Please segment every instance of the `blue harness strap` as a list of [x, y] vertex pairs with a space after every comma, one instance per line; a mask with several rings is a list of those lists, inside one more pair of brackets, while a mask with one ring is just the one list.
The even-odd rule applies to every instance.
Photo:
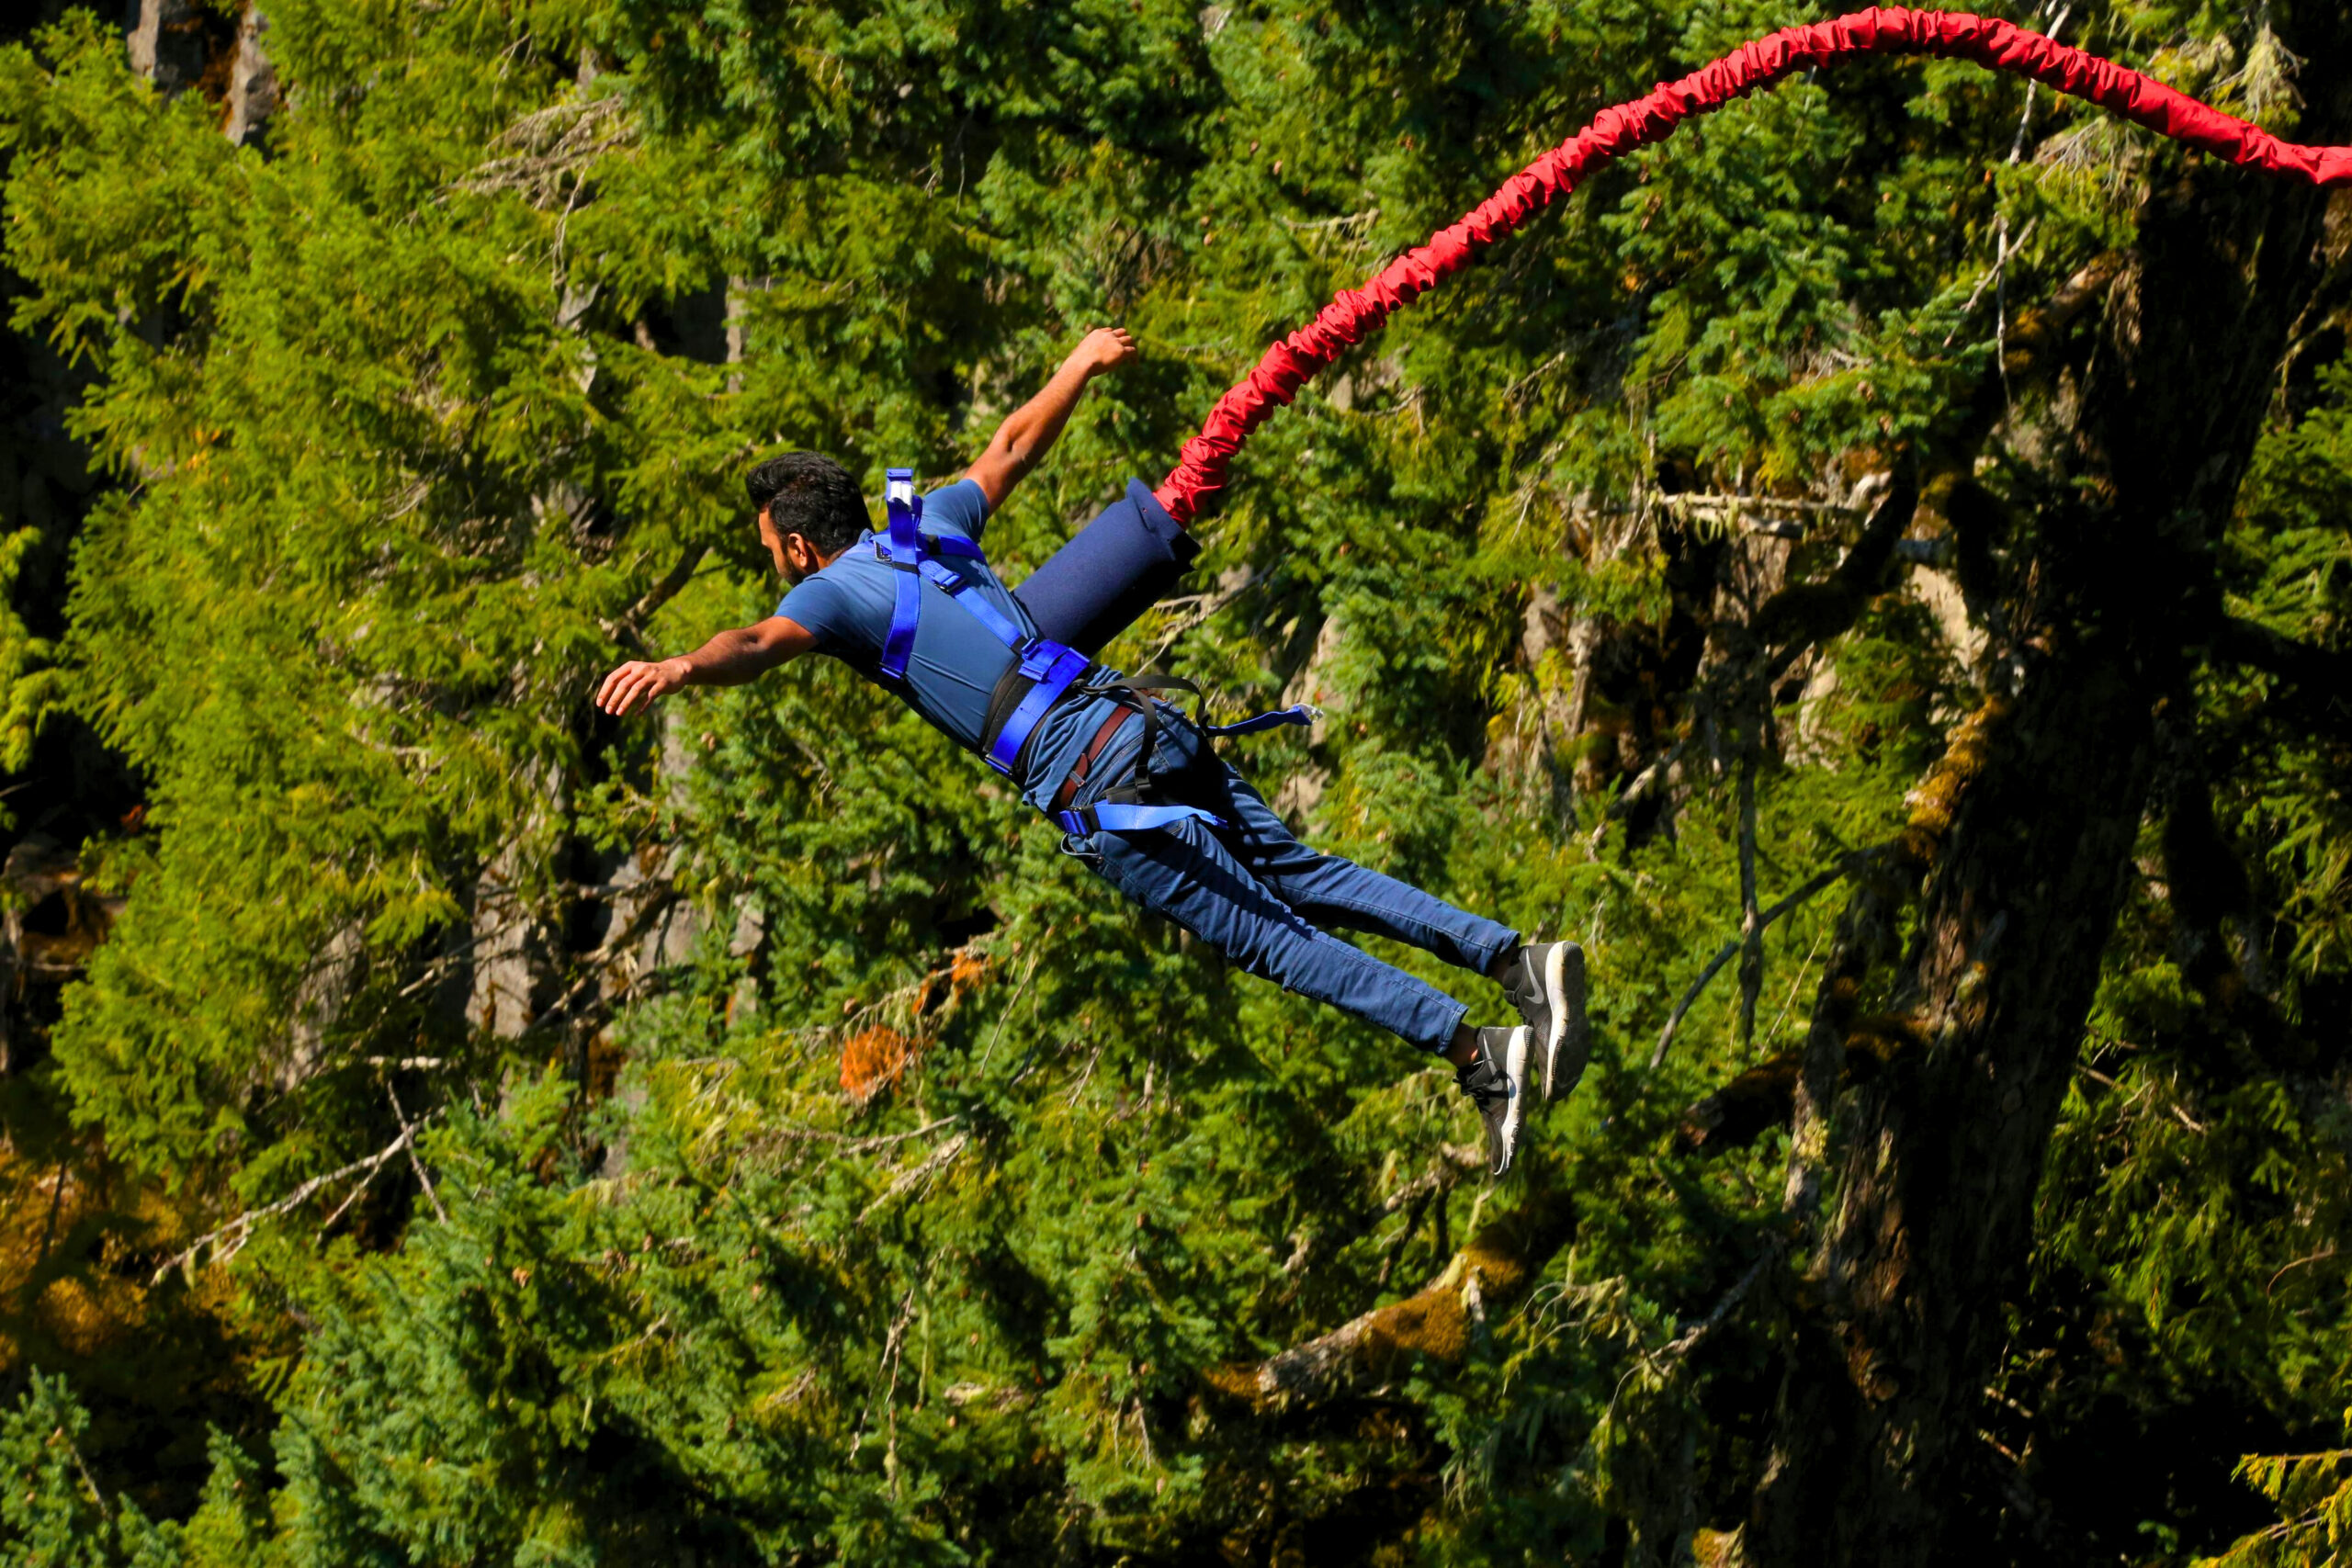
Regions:
[[1312, 705], [1298, 705], [1293, 706], [1263, 713], [1226, 725], [1196, 725], [1203, 734], [1213, 737], [1247, 735], [1285, 725], [1304, 726], [1312, 724], [1321, 714], [1321, 709]]
[[1021, 676], [1035, 682], [1005, 723], [985, 758], [999, 773], [1010, 775], [1030, 733], [1061, 694], [1091, 667], [1091, 661], [1072, 649], [1039, 638], [1022, 650]]
[[947, 594], [1021, 659], [1018, 674], [1032, 685], [985, 750], [984, 759], [1000, 773], [1012, 775], [1029, 736], [1056, 701], [1092, 666], [1088, 659], [1061, 644], [1028, 635], [984, 598], [968, 592], [975, 584], [933, 558], [962, 558], [986, 564], [982, 550], [968, 540], [920, 532], [921, 498], [913, 492], [911, 469], [887, 469], [889, 541], [870, 540], [871, 553], [899, 572], [893, 615], [878, 669], [887, 679], [903, 683], [920, 621], [922, 582], [928, 581]]
[[[893, 611], [877, 671], [883, 678], [903, 690], [920, 622], [922, 584], [930, 582], [978, 621], [1020, 660], [1015, 673], [1030, 684], [995, 736], [985, 744], [984, 760], [1000, 774], [1013, 775], [1030, 736], [1057, 700], [1096, 668], [1086, 655], [1061, 642], [1026, 633], [983, 596], [970, 592], [976, 582], [942, 563], [944, 559], [967, 559], [986, 566], [986, 558], [976, 542], [921, 532], [922, 503], [910, 468], [886, 469], [887, 541], [872, 537], [863, 547], [897, 572]], [[1085, 834], [1100, 829], [1119, 832], [1162, 829], [1192, 818], [1221, 829], [1230, 825], [1211, 812], [1189, 806], [1106, 800], [1091, 807], [1055, 814], [1066, 831]], [[1200, 726], [1204, 735], [1247, 735], [1280, 725], [1309, 723], [1318, 710], [1300, 705], [1221, 726]], [[1129, 688], [1190, 684], [1160, 677], [1121, 682]]]
[[890, 547], [887, 553], [876, 551], [898, 573], [894, 608], [879, 666], [881, 674], [891, 682], [902, 683], [913, 647], [920, 616], [922, 556], [920, 530], [921, 499], [913, 488], [913, 471], [910, 468], [886, 469], [886, 493]]
[[1106, 801], [1089, 807], [1055, 813], [1054, 819], [1066, 832], [1083, 838], [1098, 830], [1123, 832], [1167, 829], [1185, 819], [1198, 819], [1216, 829], [1230, 828], [1230, 822], [1201, 807], [1171, 804], [1153, 805]]

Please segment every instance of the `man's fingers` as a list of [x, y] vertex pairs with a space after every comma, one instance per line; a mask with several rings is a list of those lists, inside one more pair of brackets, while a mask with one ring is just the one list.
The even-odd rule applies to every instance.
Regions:
[[1125, 328], [1118, 327], [1095, 328], [1090, 335], [1095, 345], [1095, 362], [1101, 369], [1111, 369], [1122, 365], [1136, 355], [1136, 350], [1133, 338]]
[[617, 715], [625, 712], [630, 688], [643, 667], [642, 663], [631, 662], [616, 669], [607, 676], [598, 694], [598, 705], [609, 713]]
[[639, 661], [621, 666], [606, 677], [597, 694], [596, 705], [611, 716], [626, 716], [646, 705], [661, 693], [659, 670], [650, 664]]

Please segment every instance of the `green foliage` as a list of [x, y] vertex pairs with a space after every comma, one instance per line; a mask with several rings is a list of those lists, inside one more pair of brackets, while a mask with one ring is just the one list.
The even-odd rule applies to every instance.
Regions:
[[[1659, 1561], [1744, 1514], [1772, 1382], [1785, 1139], [1695, 1154], [1676, 1140], [1682, 1108], [1804, 1038], [1837, 892], [1774, 924], [1752, 1041], [1728, 975], [1700, 996], [1658, 1071], [1646, 1066], [1668, 1015], [1740, 921], [1740, 831], [1725, 734], [1679, 705], [1773, 586], [1826, 575], [1853, 536], [1855, 482], [1957, 437], [2018, 314], [2130, 229], [2147, 141], [2041, 96], [2041, 156], [2006, 162], [2027, 100], [2018, 85], [1947, 64], [1869, 64], [1747, 100], [1615, 171], [1351, 356], [1253, 444], [1187, 601], [1148, 617], [1110, 657], [1182, 667], [1226, 710], [1313, 699], [1322, 725], [1247, 743], [1248, 772], [1323, 845], [1593, 954], [1594, 1067], [1504, 1188], [1461, 1178], [1468, 1112], [1391, 1039], [1247, 978], [1122, 905], [972, 761], [842, 669], [819, 663], [618, 727], [587, 708], [597, 673], [774, 604], [735, 488], [753, 457], [793, 445], [952, 475], [1085, 325], [1116, 317], [1144, 344], [990, 528], [990, 554], [1016, 579], [1136, 473], [1156, 479], [1206, 402], [1279, 333], [1608, 103], [1807, 11], [1778, 4], [1073, 6], [282, 1], [267, 45], [292, 97], [263, 150], [228, 146], [199, 94], [161, 98], [85, 14], [0, 55], [13, 319], [91, 378], [72, 423], [111, 486], [80, 527], [62, 637], [0, 615], [0, 761], [17, 766], [43, 714], [90, 725], [152, 807], [87, 857], [125, 908], [66, 1001], [44, 1067], [81, 1123], [207, 1228], [303, 1196], [221, 1241], [269, 1429], [214, 1438], [208, 1489], [142, 1514], [99, 1484], [140, 1456], [74, 1451], [81, 1416], [44, 1374], [0, 1433], [0, 1525], [64, 1562], [424, 1563], [708, 1561]], [[2045, 1177], [2033, 1280], [1998, 1391], [2087, 1443], [2209, 1398], [2264, 1438], [2194, 1433], [2120, 1503], [2230, 1489], [2238, 1454], [2324, 1442], [2346, 1384], [2344, 1011], [2351, 991], [2341, 732], [2216, 665], [2124, 921]], [[1984, 688], [1948, 576], [1905, 574], [1771, 696], [1754, 844], [1763, 904], [1903, 827], [1908, 792]], [[2325, 368], [2267, 438], [2220, 568], [2233, 612], [2329, 650], [2343, 647], [2352, 372]], [[1415, 1348], [1337, 1413], [1253, 1402], [1259, 1363], [1437, 1279], [1475, 1235], [1554, 1206], [1559, 1237], [1455, 1347]], [[2211, 41], [2232, 15], [2094, 5], [2074, 25], [2121, 55]], [[2317, 1458], [2248, 1469], [2299, 1543], [2343, 1507]], [[2244, 885], [2175, 868], [2196, 800]], [[2245, 1534], [2221, 1506], [2165, 1519], [2186, 1558]], [[1657, 803], [1611, 817], [1608, 795], [1671, 750], [1683, 762]], [[1376, 942], [1370, 946], [1499, 1018], [1485, 983]], [[537, 976], [506, 1013], [487, 976], [510, 959]]]
[[129, 1498], [106, 1496], [93, 1478], [76, 1444], [88, 1427], [88, 1417], [59, 1381], [35, 1372], [27, 1393], [0, 1420], [0, 1526], [17, 1561], [54, 1568], [176, 1568], [175, 1527], [151, 1523]]
[[2288, 1564], [2337, 1562], [2352, 1550], [2352, 1449], [2274, 1456], [2250, 1455], [2242, 1460], [2236, 1474], [2278, 1506], [2282, 1516], [2280, 1523], [2245, 1538], [2216, 1557], [2199, 1560], [2217, 1568], [2281, 1568]]

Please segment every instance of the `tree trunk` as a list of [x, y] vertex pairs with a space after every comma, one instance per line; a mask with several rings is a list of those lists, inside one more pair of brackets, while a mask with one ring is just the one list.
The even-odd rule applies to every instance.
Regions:
[[[2109, 297], [2103, 330], [2080, 363], [2072, 426], [2047, 425], [2039, 547], [2007, 584], [2013, 697], [1977, 728], [1966, 766], [1945, 765], [1914, 800], [1927, 849], [1919, 926], [1894, 976], [1894, 997], [1921, 1043], [1845, 1098], [1828, 1152], [1799, 1122], [1798, 1158], [1818, 1158], [1832, 1198], [1745, 1544], [1753, 1563], [1927, 1564], [1981, 1557], [2001, 1494], [1978, 1416], [1999, 1355], [2004, 1308], [2023, 1274], [2042, 1163], [2072, 1071], [2156, 768], [2158, 708], [2185, 697], [2190, 649], [2216, 604], [2209, 553], [2228, 518], [2293, 324], [2319, 279], [2323, 197], [2211, 166], [2190, 166], [2142, 209], [2137, 250]], [[2338, 37], [2295, 39], [2312, 62], [2305, 79], [2331, 88], [2299, 128], [2309, 140], [2341, 123]]]

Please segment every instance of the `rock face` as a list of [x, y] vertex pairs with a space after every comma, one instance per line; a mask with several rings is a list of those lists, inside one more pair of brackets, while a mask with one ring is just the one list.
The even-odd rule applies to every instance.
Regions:
[[203, 74], [207, 55], [204, 19], [192, 0], [129, 0], [125, 23], [131, 67], [169, 96], [197, 85]]
[[267, 19], [257, 5], [246, 4], [232, 24], [228, 16], [201, 7], [192, 0], [128, 0], [124, 24], [130, 63], [168, 97], [194, 88], [220, 106], [222, 134], [238, 145], [259, 145], [282, 98], [273, 67], [265, 50]]
[[12, 1055], [16, 1015], [31, 987], [59, 987], [78, 976], [124, 905], [121, 897], [99, 896], [86, 886], [77, 850], [36, 831], [11, 846], [0, 869], [0, 1077], [17, 1066]]
[[229, 77], [227, 112], [222, 130], [230, 141], [240, 145], [259, 145], [264, 141], [269, 122], [281, 99], [275, 72], [263, 46], [268, 23], [259, 7], [248, 5], [239, 24], [234, 56]]

